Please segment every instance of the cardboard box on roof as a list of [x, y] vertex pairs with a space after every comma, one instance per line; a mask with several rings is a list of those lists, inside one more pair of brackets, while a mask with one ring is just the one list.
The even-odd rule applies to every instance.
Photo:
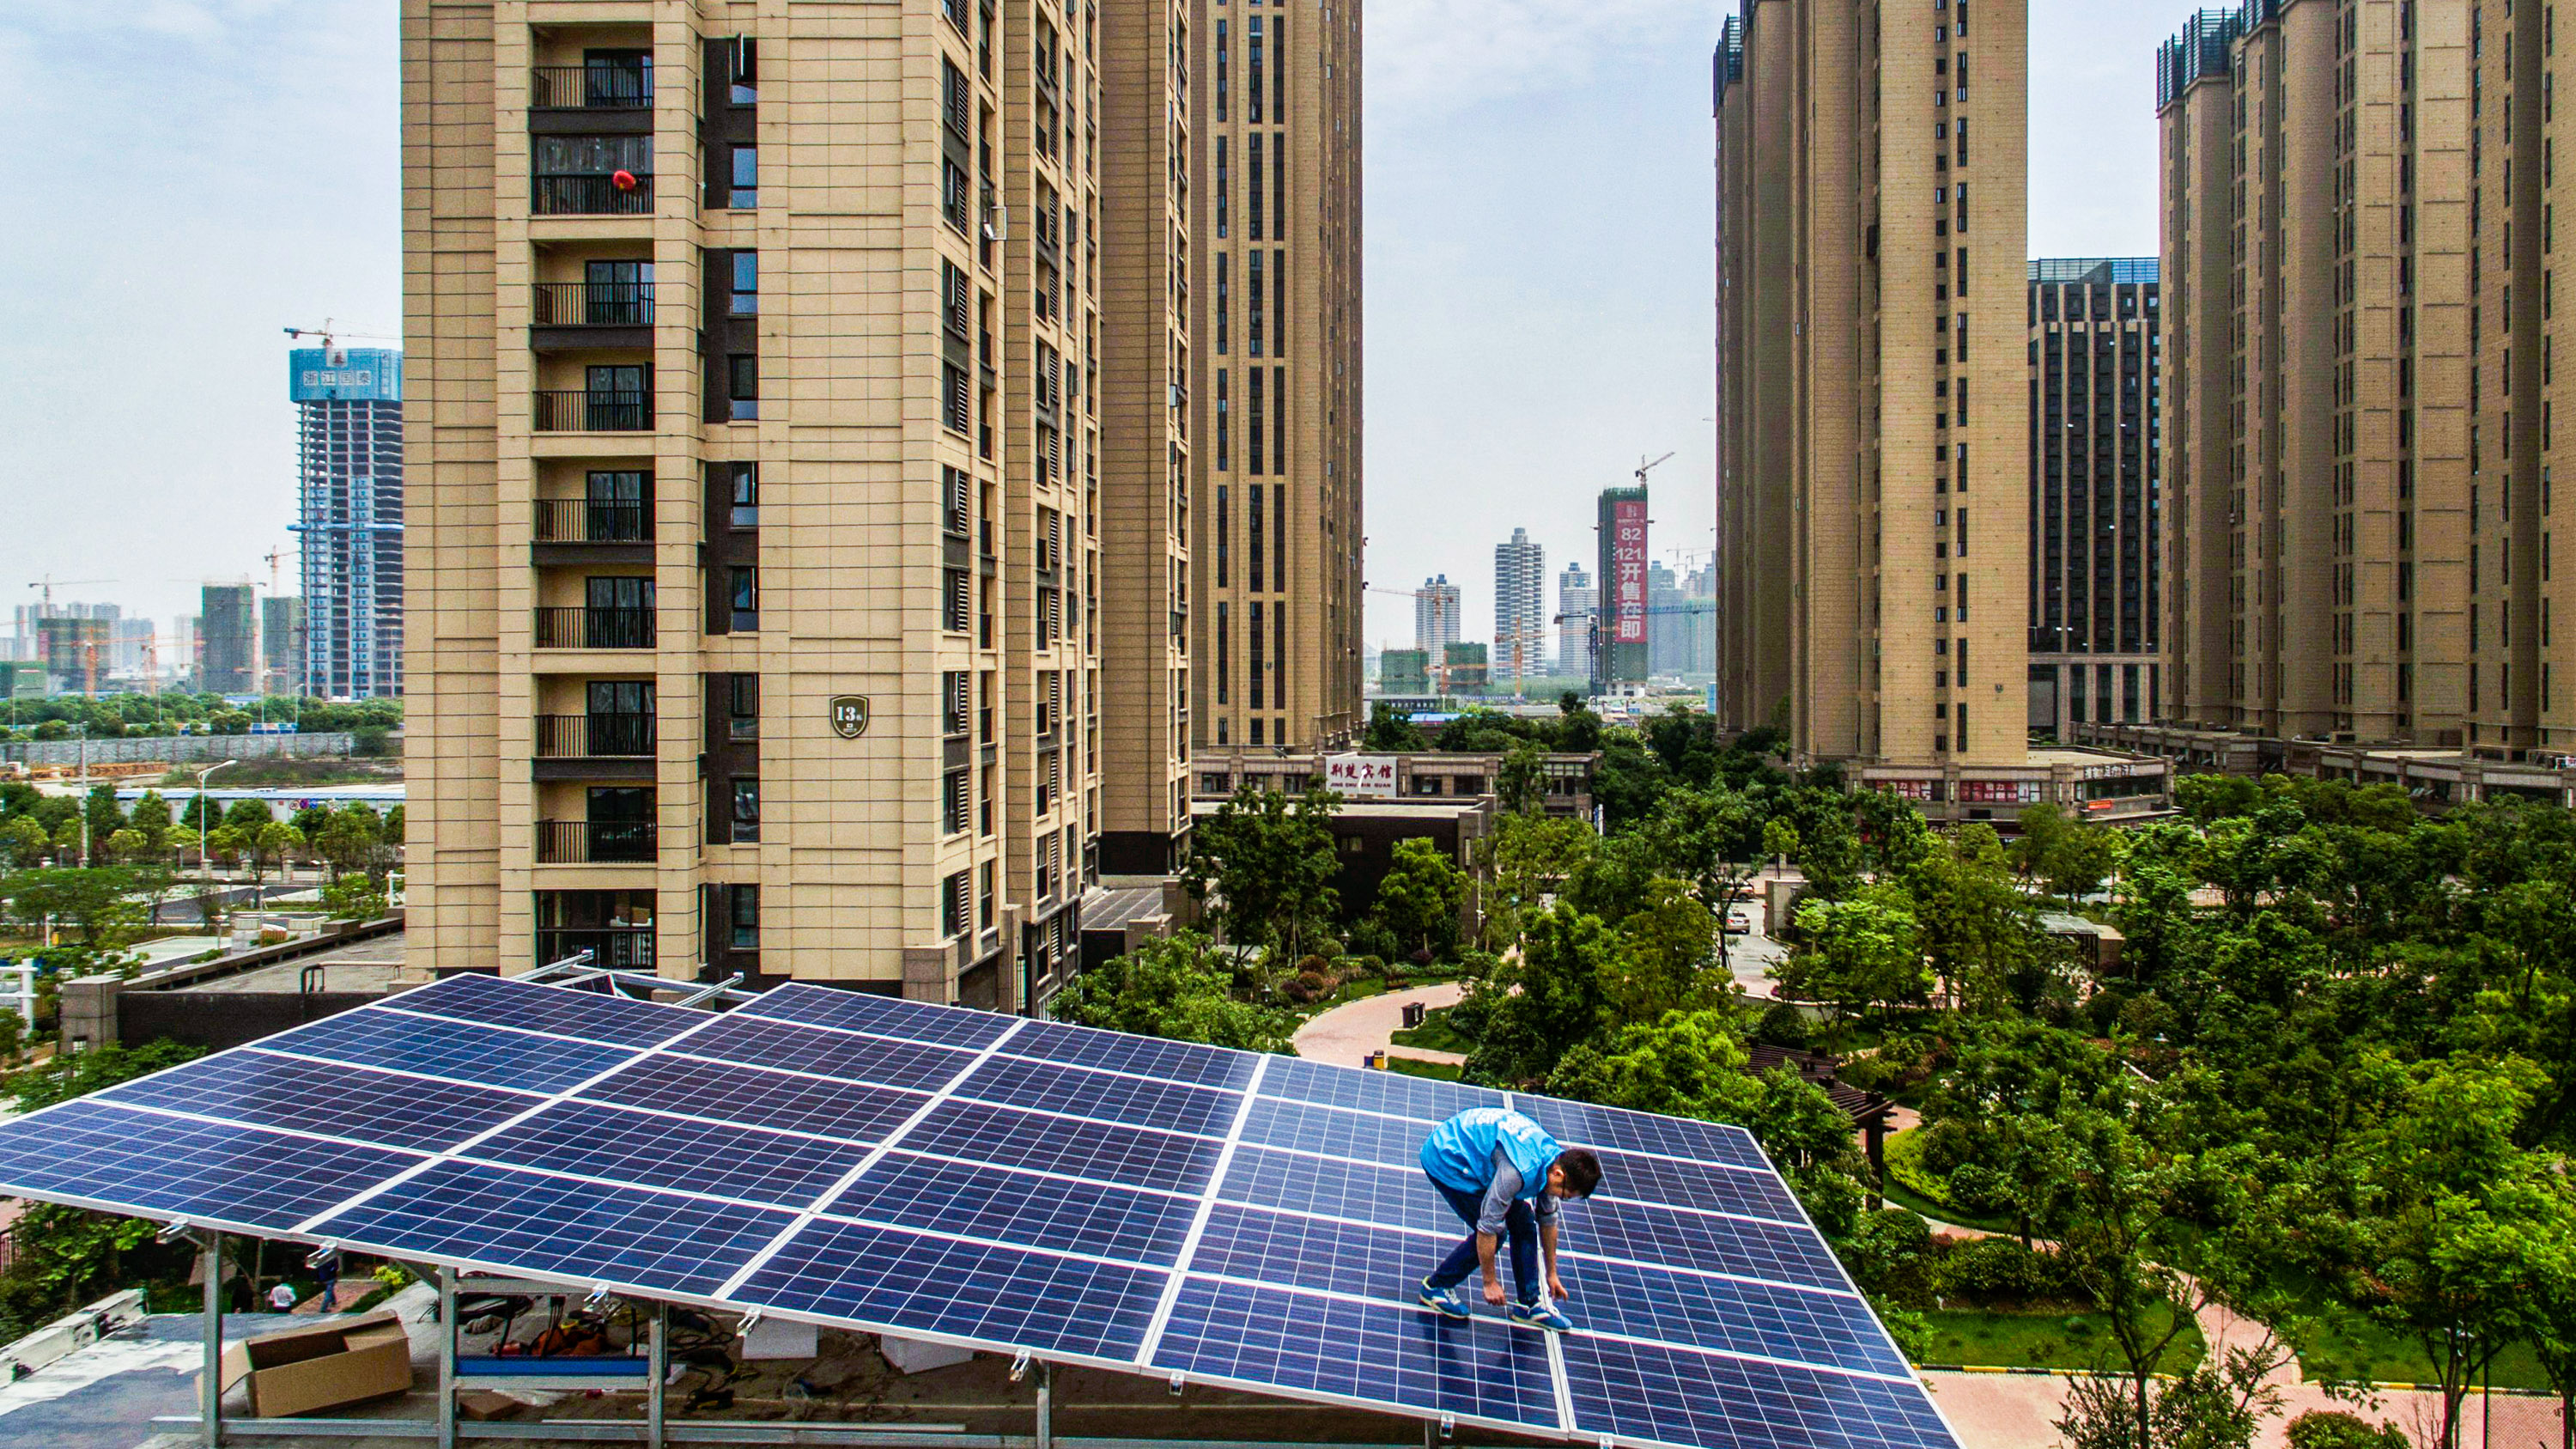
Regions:
[[408, 1390], [412, 1383], [409, 1337], [393, 1310], [380, 1310], [359, 1318], [255, 1336], [226, 1348], [221, 1361], [222, 1386], [227, 1390], [247, 1377], [252, 1413], [261, 1417], [287, 1416], [348, 1404]]

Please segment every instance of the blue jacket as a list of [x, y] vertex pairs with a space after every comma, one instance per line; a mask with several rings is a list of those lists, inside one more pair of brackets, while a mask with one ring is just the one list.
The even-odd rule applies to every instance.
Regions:
[[1562, 1148], [1538, 1123], [1516, 1110], [1499, 1107], [1465, 1109], [1433, 1129], [1420, 1151], [1422, 1169], [1436, 1182], [1461, 1192], [1482, 1193], [1494, 1179], [1492, 1161], [1498, 1146], [1522, 1180], [1521, 1200], [1538, 1202], [1547, 1187], [1549, 1170]]

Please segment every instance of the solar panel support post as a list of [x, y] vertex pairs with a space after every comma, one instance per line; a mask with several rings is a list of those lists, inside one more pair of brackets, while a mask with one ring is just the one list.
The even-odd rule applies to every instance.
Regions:
[[646, 1441], [649, 1449], [662, 1449], [665, 1444], [666, 1404], [668, 1370], [668, 1305], [657, 1301], [654, 1307], [649, 1333], [648, 1364], [650, 1379], [647, 1390], [646, 1415], [647, 1422]]
[[201, 1260], [204, 1280], [203, 1317], [203, 1366], [200, 1398], [202, 1433], [206, 1449], [218, 1449], [222, 1442], [222, 1392], [223, 1257], [224, 1235], [209, 1229], [201, 1234]]
[[438, 1362], [438, 1402], [435, 1428], [437, 1449], [457, 1449], [456, 1365], [457, 1350], [456, 1297], [456, 1275], [451, 1268], [439, 1266], [434, 1268], [438, 1295], [437, 1315], [440, 1328]]
[[1035, 1449], [1054, 1449], [1052, 1418], [1052, 1365], [1041, 1359], [1035, 1365], [1035, 1402], [1033, 1436]]

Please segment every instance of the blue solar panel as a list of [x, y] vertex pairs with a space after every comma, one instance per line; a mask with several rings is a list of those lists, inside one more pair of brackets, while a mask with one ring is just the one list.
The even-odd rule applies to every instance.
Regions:
[[975, 1049], [983, 1048], [1009, 1030], [1015, 1019], [984, 1012], [926, 1005], [895, 998], [794, 982], [771, 990], [736, 1013]]
[[1220, 1205], [1212, 1213], [1190, 1265], [1191, 1271], [1400, 1303], [1412, 1302], [1418, 1283], [1464, 1234], [1464, 1227], [1447, 1239], [1392, 1229], [1334, 1222], [1287, 1213]]
[[317, 1226], [317, 1235], [442, 1262], [462, 1262], [559, 1278], [573, 1283], [602, 1282], [708, 1296], [795, 1220], [791, 1214], [642, 1189], [583, 1182], [469, 1163], [443, 1163]]
[[1566, 1336], [1564, 1350], [1577, 1430], [1587, 1435], [1605, 1435], [1701, 1449], [1770, 1449], [1774, 1445], [1801, 1449], [1950, 1449], [1954, 1442], [1919, 1384], [1754, 1363], [1688, 1350], [1578, 1334]]
[[1805, 1221], [1795, 1201], [1779, 1178], [1765, 1170], [1725, 1168], [1704, 1163], [1602, 1150], [1598, 1154], [1604, 1173], [1599, 1192], [1603, 1197], [1697, 1208], [1796, 1224]]
[[896, 1151], [889, 1154], [823, 1210], [827, 1213], [1031, 1246], [1076, 1251], [1156, 1265], [1172, 1263], [1198, 1209], [1198, 1198], [1145, 1192], [1100, 1183], [949, 1162]]
[[1043, 1022], [1031, 1022], [1002, 1048], [1011, 1055], [1083, 1065], [1204, 1086], [1236, 1088], [1248, 1081], [1258, 1057], [1244, 1052]]
[[750, 1068], [655, 1055], [586, 1089], [581, 1096], [593, 1101], [641, 1106], [755, 1126], [810, 1133], [855, 1143], [874, 1143], [891, 1127], [917, 1111], [927, 1096], [862, 1085], [821, 1080]]
[[1797, 1360], [1822, 1366], [1901, 1375], [1909, 1371], [1862, 1300], [1847, 1294], [1789, 1288], [1570, 1257], [1561, 1264], [1570, 1299], [1563, 1305], [1578, 1328], [1745, 1354]]
[[361, 1065], [400, 1069], [484, 1084], [547, 1093], [570, 1087], [634, 1055], [630, 1050], [417, 1016], [370, 1006], [338, 1015], [259, 1042], [264, 1049]]
[[571, 990], [477, 974], [451, 976], [432, 985], [389, 998], [383, 1004], [398, 1009], [459, 1018], [621, 1046], [645, 1047], [659, 1043], [707, 1020], [703, 1012], [649, 1003], [591, 990]]
[[1241, 1094], [1006, 1056], [994, 1056], [954, 1090], [956, 1095], [985, 1101], [1205, 1135], [1223, 1135], [1241, 1105]]
[[1432, 1188], [1418, 1166], [1398, 1167], [1243, 1146], [1233, 1156], [1218, 1195], [1225, 1200], [1444, 1233], [1461, 1226], [1457, 1215]]
[[471, 1149], [472, 1157], [593, 1178], [747, 1199], [797, 1209], [809, 1207], [870, 1150], [866, 1147], [725, 1125], [687, 1121], [577, 1102], [556, 1104]]
[[1812, 1229], [1623, 1202], [1592, 1200], [1566, 1214], [1562, 1240], [1566, 1250], [1641, 1263], [1723, 1273], [1794, 1285], [1840, 1289], [1848, 1286], [1836, 1262]]
[[1135, 1355], [1165, 1286], [1166, 1275], [1157, 1270], [1105, 1263], [820, 1219], [803, 1229], [764, 1264], [735, 1295], [740, 1302], [884, 1325], [894, 1329], [1023, 1346], [1045, 1353], [1123, 1360]]
[[671, 1052], [758, 1066], [767, 1066], [890, 1086], [931, 1090], [947, 1083], [975, 1059], [972, 1051], [769, 1021], [736, 1014], [669, 1048]]
[[1597, 1148], [1649, 1153], [1768, 1170], [1768, 1165], [1748, 1131], [1734, 1126], [1661, 1116], [1542, 1097], [1525, 1096], [1515, 1099], [1520, 1110], [1545, 1125], [1561, 1143]]
[[323, 1142], [253, 1128], [208, 1124], [82, 1099], [0, 1125], [0, 1194], [75, 1199], [147, 1213], [210, 1219], [241, 1227], [283, 1231], [423, 1159], [413, 1154]]
[[1274, 1058], [1261, 1085], [1264, 1095], [1415, 1118], [1435, 1123], [1470, 1107], [1503, 1105], [1503, 1093], [1491, 1089], [1391, 1072], [1331, 1066], [1295, 1058]]
[[1256, 1101], [1244, 1130], [1245, 1142], [1293, 1148], [1393, 1166], [1418, 1166], [1420, 1149], [1432, 1126], [1424, 1122], [1263, 1098]]
[[261, 1125], [413, 1149], [440, 1150], [533, 1107], [544, 1099], [533, 1095], [373, 1071], [246, 1050], [221, 1054], [99, 1092], [95, 1100], [137, 1103]]
[[980, 1104], [949, 1101], [936, 1108], [901, 1144], [925, 1152], [1150, 1188], [1196, 1192], [1205, 1182], [1222, 1147], [1215, 1141], [1142, 1129], [1114, 1127]]
[[1450, 1415], [1539, 1428], [1553, 1438], [1559, 1425], [1545, 1344], [1540, 1332], [1512, 1329], [1492, 1319], [1456, 1324], [1425, 1311], [1191, 1278], [1186, 1280], [1151, 1365], [1154, 1369], [1355, 1401], [1392, 1405], [1426, 1415]]

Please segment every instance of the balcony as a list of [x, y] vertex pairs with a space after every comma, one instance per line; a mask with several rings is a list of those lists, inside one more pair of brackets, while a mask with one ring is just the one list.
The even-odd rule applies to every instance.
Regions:
[[650, 821], [569, 821], [541, 820], [536, 823], [536, 860], [542, 864], [653, 863], [657, 851], [657, 826]]
[[540, 607], [533, 610], [534, 646], [541, 649], [628, 649], [653, 648], [656, 643], [655, 610], [641, 607], [592, 608], [575, 606], [567, 607]]
[[611, 174], [540, 174], [533, 178], [531, 203], [535, 215], [566, 215], [645, 216], [654, 212], [653, 174], [623, 171]]
[[649, 567], [653, 561], [653, 521], [649, 503], [639, 499], [575, 499], [533, 499], [532, 563], [538, 567], [607, 564], [630, 564]]
[[650, 780], [655, 777], [656, 717], [649, 714], [603, 714], [536, 716], [532, 778], [537, 781], [562, 780]]
[[538, 432], [649, 432], [653, 421], [653, 394], [648, 391], [618, 390], [541, 390], [534, 394], [533, 429]]
[[[639, 57], [634, 61], [606, 64], [536, 67], [530, 71], [529, 107], [531, 111], [614, 112], [649, 112], [653, 100], [654, 78], [650, 58]], [[595, 115], [584, 117], [584, 127], [593, 127], [600, 118]]]
[[588, 349], [647, 349], [653, 344], [654, 286], [650, 281], [534, 283], [530, 324], [530, 347], [538, 353]]

